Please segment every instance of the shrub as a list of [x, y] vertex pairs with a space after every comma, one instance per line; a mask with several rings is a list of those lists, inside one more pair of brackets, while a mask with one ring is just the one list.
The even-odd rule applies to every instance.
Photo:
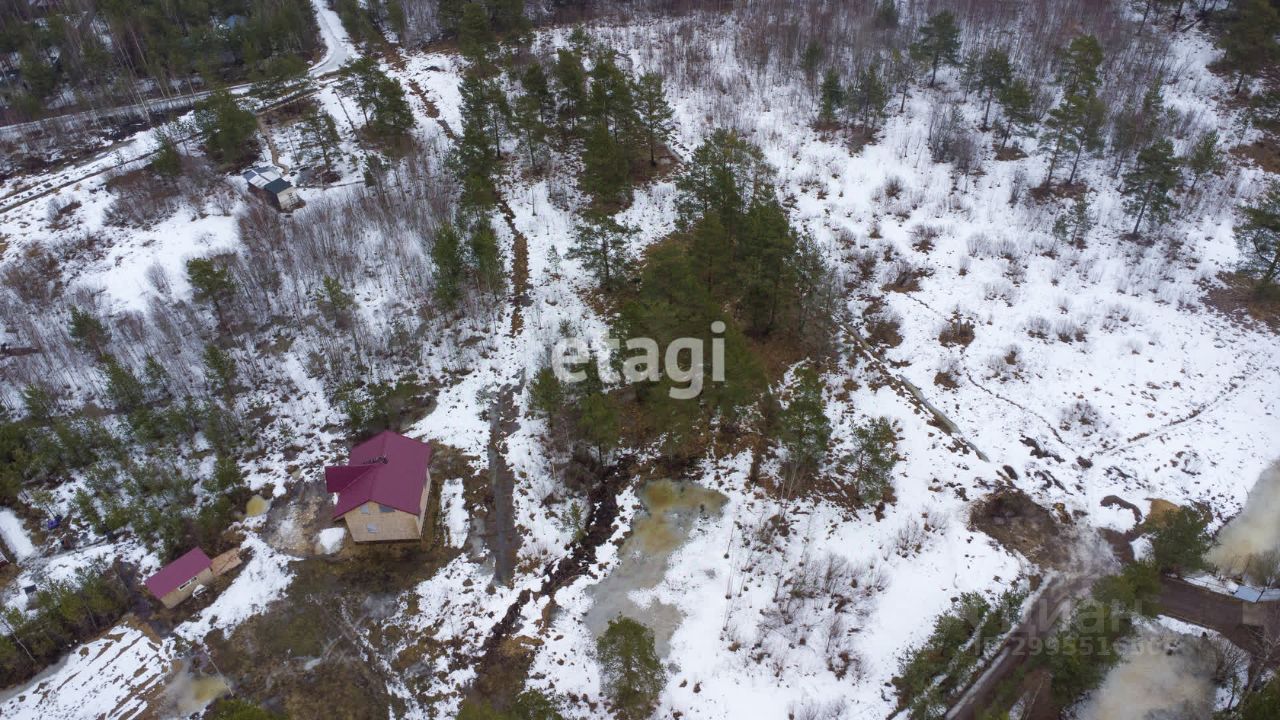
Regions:
[[962, 318], [958, 315], [954, 315], [939, 333], [938, 340], [944, 346], [950, 346], [954, 345], [967, 346], [973, 341], [975, 335], [973, 322]]

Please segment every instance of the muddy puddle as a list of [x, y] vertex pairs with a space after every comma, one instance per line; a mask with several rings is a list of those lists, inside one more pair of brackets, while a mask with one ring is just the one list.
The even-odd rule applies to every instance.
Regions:
[[648, 483], [638, 492], [643, 508], [634, 521], [629, 535], [620, 549], [620, 562], [608, 576], [588, 592], [594, 603], [583, 621], [596, 638], [606, 629], [609, 621], [621, 614], [644, 624], [654, 632], [656, 651], [661, 658], [667, 656], [671, 636], [682, 620], [681, 612], [673, 606], [654, 600], [638, 603], [632, 596], [656, 587], [664, 578], [670, 556], [685, 543], [694, 527], [701, 521], [718, 517], [727, 499], [721, 493], [691, 483], [662, 480]]

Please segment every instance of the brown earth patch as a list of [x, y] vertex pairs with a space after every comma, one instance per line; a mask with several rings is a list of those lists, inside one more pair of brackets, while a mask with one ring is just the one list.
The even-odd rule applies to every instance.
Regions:
[[1067, 560], [1066, 543], [1061, 542], [1061, 526], [1055, 519], [1053, 512], [1037, 504], [1025, 492], [1013, 487], [1004, 487], [979, 500], [971, 509], [970, 526], [985, 533], [1007, 548], [1018, 552], [1038, 564], [1053, 566], [1059, 565]]

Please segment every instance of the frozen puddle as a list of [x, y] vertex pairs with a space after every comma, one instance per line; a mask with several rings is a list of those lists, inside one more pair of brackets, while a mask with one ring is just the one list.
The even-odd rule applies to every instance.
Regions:
[[248, 501], [246, 507], [246, 516], [251, 517], [255, 517], [264, 514], [270, 507], [270, 502], [258, 494], [254, 494]]
[[685, 542], [700, 519], [718, 516], [726, 500], [724, 495], [692, 483], [660, 480], [647, 483], [638, 493], [645, 510], [636, 518], [620, 552], [620, 562], [608, 576], [588, 591], [593, 603], [583, 621], [596, 638], [606, 629], [609, 621], [620, 615], [636, 620], [654, 631], [656, 651], [661, 658], [668, 654], [670, 638], [683, 618], [676, 607], [654, 600], [637, 602], [634, 597], [656, 587], [664, 578], [669, 557]]
[[207, 706], [220, 697], [230, 692], [230, 687], [221, 675], [204, 675], [195, 673], [187, 663], [170, 684], [167, 690], [168, 707], [165, 709], [176, 717], [187, 717], [204, 711]]

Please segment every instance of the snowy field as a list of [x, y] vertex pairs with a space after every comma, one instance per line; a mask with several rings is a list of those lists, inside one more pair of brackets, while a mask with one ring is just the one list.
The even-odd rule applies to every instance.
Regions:
[[[1276, 458], [1280, 424], [1276, 335], [1207, 307], [1204, 294], [1237, 260], [1228, 202], [1217, 187], [1179, 208], [1169, 235], [1180, 240], [1176, 248], [1130, 241], [1115, 180], [1101, 164], [1082, 167], [1098, 222], [1084, 249], [1054, 243], [1051, 214], [1009, 199], [1013, 187], [1044, 176], [1043, 157], [998, 162], [984, 145], [981, 171], [965, 176], [931, 161], [926, 143], [929, 94], [956, 90], [914, 90], [904, 113], [892, 115], [874, 144], [854, 150], [843, 136], [813, 130], [813, 93], [748, 73], [735, 56], [731, 26], [701, 36], [718, 77], [669, 79], [680, 148], [694, 148], [718, 125], [730, 123], [762, 148], [778, 172], [793, 224], [812, 234], [839, 273], [854, 282], [860, 257], [889, 255], [924, 271], [918, 291], [881, 291], [882, 275], [847, 293], [847, 315], [859, 319], [874, 294], [900, 322], [901, 344], [881, 351], [896, 374], [916, 386], [987, 459], [955, 450], [954, 442], [845, 347], [825, 397], [838, 453], [854, 426], [878, 415], [894, 419], [901, 435], [894, 502], [881, 517], [814, 500], [780, 501], [746, 485], [750, 455], [710, 452], [693, 480], [728, 497], [721, 515], [696, 524], [688, 541], [669, 558], [662, 582], [631, 600], [675, 606], [680, 618], [664, 660], [671, 672], [658, 715], [692, 718], [782, 717], [799, 707], [844, 704], [851, 719], [886, 717], [897, 704], [889, 682], [904, 651], [926, 638], [933, 619], [965, 591], [996, 595], [1040, 570], [969, 527], [969, 504], [1007, 478], [1047, 508], [1059, 503], [1087, 525], [1128, 530], [1131, 514], [1099, 505], [1103, 496], [1209, 502], [1224, 517], [1238, 512], [1259, 473]], [[585, 299], [591, 281], [568, 254], [580, 196], [553, 181], [528, 182], [512, 174], [501, 187], [513, 221], [494, 223], [509, 263], [516, 230], [528, 241], [530, 300], [517, 333], [509, 305], [477, 332], [484, 340], [465, 354], [424, 358], [421, 374], [440, 386], [433, 410], [407, 432], [484, 459], [489, 438], [488, 406], [498, 389], [526, 382], [565, 322], [587, 336], [601, 336], [608, 326]], [[398, 600], [399, 611], [388, 622], [475, 654], [492, 625], [574, 537], [565, 506], [546, 503], [557, 490], [542, 437], [546, 429], [517, 394], [520, 424], [506, 439], [504, 454], [517, 479], [516, 522], [523, 535], [513, 586], [489, 591], [492, 568], [464, 554]], [[109, 227], [102, 220], [110, 197], [99, 174], [50, 195], [57, 203], [80, 202], [78, 232], [97, 237], [96, 247], [63, 269], [65, 283], [95, 288], [110, 311], [140, 310], [162, 296], [149, 277], [160, 266], [175, 297], [189, 297], [182, 269], [187, 259], [238, 246], [235, 216], [247, 202], [238, 197], [223, 207], [185, 208], [145, 232]], [[69, 659], [0, 704], [5, 718], [133, 717], [179, 656], [174, 644], [123, 625], [74, 651]], [[559, 592], [545, 628], [542, 607], [527, 607], [515, 635], [539, 638], [531, 674], [533, 685], [577, 698], [566, 716], [593, 719], [602, 697], [592, 635], [583, 623], [593, 585], [618, 563], [616, 545], [603, 545], [594, 572]], [[257, 395], [279, 414], [264, 455], [249, 468], [249, 486], [282, 496], [293, 483], [319, 481], [320, 469], [341, 448], [331, 428], [342, 419], [295, 357], [281, 369], [293, 386]], [[252, 558], [218, 599], [174, 634], [196, 644], [212, 628], [231, 628], [279, 597], [291, 581], [290, 556], [264, 543], [260, 519], [244, 524]], [[766, 627], [777, 586], [793, 569], [835, 557], [847, 563], [861, 581], [856, 601], [835, 617], [809, 607], [803, 642]], [[409, 93], [422, 143], [445, 143], [441, 122], [459, 131], [458, 57], [412, 54], [393, 76], [416, 83], [441, 115], [433, 120], [421, 98]], [[1204, 69], [1215, 53], [1203, 37], [1190, 33], [1175, 42], [1165, 94], [1170, 106], [1198, 105], [1204, 120], [1233, 129], [1236, 117], [1200, 99], [1224, 93], [1222, 82]], [[666, 179], [639, 189], [620, 221], [642, 228], [633, 241], [636, 253], [673, 230], [675, 187]], [[30, 247], [73, 242], [40, 200], [0, 215], [10, 257]], [[658, 65], [685, 20], [600, 29], [639, 71]], [[462, 547], [468, 531], [461, 486], [446, 478], [441, 503], [451, 545]], [[442, 657], [431, 682], [447, 715], [475, 671], [454, 668]], [[40, 555], [11, 511], [0, 509], [0, 535], [20, 560]], [[135, 545], [123, 542], [76, 554], [71, 569], [96, 557], [129, 556], [149, 570], [158, 564]], [[356, 122], [330, 85], [318, 94], [351, 149]], [[944, 348], [937, 336], [955, 314], [974, 324], [972, 344]], [[755, 541], [765, 522], [781, 514], [794, 530], [766, 547]], [[621, 540], [640, 505], [631, 490], [623, 495], [615, 540]], [[300, 455], [286, 457], [281, 440], [307, 433], [315, 439]], [[708, 87], [747, 77], [731, 103]], [[328, 529], [313, 539], [325, 553], [338, 551], [342, 538]], [[413, 717], [432, 717], [408, 688], [398, 688]], [[126, 157], [155, 147], [145, 132], [119, 151]], [[363, 307], [376, 323], [392, 299], [375, 296]], [[1260, 174], [1247, 168], [1231, 179], [1249, 194]], [[309, 204], [350, 190], [302, 189]], [[546, 32], [537, 39], [542, 49], [564, 41], [564, 32]], [[58, 557], [37, 561], [46, 576], [58, 577]], [[914, 242], [923, 228], [936, 232], [931, 250]], [[954, 389], [934, 384], [944, 370], [957, 379]], [[960, 106], [971, 122], [982, 108], [971, 102]], [[322, 27], [339, 21], [324, 9]]]

